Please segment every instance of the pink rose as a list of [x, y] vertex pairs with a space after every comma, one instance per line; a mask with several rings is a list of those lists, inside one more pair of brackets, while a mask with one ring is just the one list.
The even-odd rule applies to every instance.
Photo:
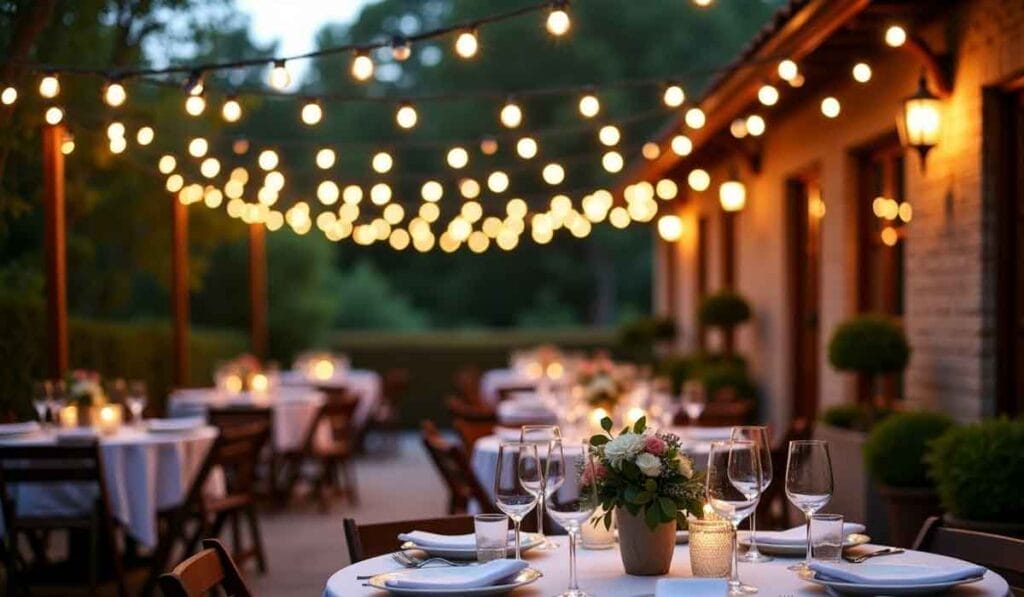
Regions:
[[582, 473], [580, 481], [581, 485], [589, 485], [596, 480], [598, 481], [606, 477], [607, 471], [602, 463], [598, 462], [591, 467], [585, 467]]
[[645, 447], [645, 451], [656, 456], [662, 456], [666, 451], [668, 446], [666, 442], [657, 436], [651, 436], [646, 439]]

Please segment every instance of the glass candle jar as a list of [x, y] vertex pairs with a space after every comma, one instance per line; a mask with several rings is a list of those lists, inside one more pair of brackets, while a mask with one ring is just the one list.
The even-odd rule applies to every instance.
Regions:
[[583, 549], [598, 550], [609, 549], [615, 546], [616, 541], [614, 533], [616, 525], [614, 516], [612, 517], [611, 528], [606, 528], [603, 519], [606, 512], [600, 505], [596, 511], [592, 518], [580, 525], [582, 544]]
[[689, 530], [689, 548], [692, 573], [694, 577], [727, 577], [731, 571], [733, 540], [733, 529], [731, 524], [723, 520], [689, 520], [688, 524]]

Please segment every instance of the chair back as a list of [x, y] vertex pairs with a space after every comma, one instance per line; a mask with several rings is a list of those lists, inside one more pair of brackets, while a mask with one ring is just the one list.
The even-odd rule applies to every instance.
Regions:
[[254, 419], [247, 423], [233, 423], [220, 428], [220, 432], [195, 478], [184, 503], [186, 507], [197, 506], [203, 498], [204, 487], [212, 472], [218, 468], [223, 471], [226, 485], [226, 496], [250, 497], [254, 494], [260, 455], [269, 438], [270, 429], [266, 421]]
[[485, 421], [456, 418], [452, 422], [453, 427], [459, 436], [465, 451], [470, 454], [478, 439], [494, 434], [495, 423], [490, 421]]
[[230, 597], [251, 597], [251, 593], [243, 579], [236, 565], [222, 544], [217, 539], [206, 539], [202, 542], [203, 550], [180, 563], [171, 572], [161, 575], [158, 582], [163, 595], [167, 597], [199, 597], [207, 594], [216, 588], [220, 588]]
[[244, 426], [256, 422], [265, 424], [268, 429], [272, 429], [273, 417], [272, 409], [268, 407], [244, 406], [234, 406], [210, 408], [206, 410], [206, 417], [209, 424], [221, 430], [232, 427]]
[[489, 405], [478, 403], [471, 403], [461, 399], [453, 397], [449, 397], [446, 401], [446, 406], [453, 419], [460, 419], [483, 422], [493, 425], [497, 423], [497, 416], [494, 408]]
[[393, 552], [399, 547], [398, 535], [415, 530], [443, 534], [464, 534], [474, 532], [473, 515], [458, 515], [439, 518], [402, 521], [360, 525], [353, 519], [345, 517], [343, 525], [351, 563]]
[[393, 368], [386, 370], [383, 377], [382, 398], [383, 405], [392, 416], [397, 415], [402, 397], [405, 395], [409, 388], [410, 376], [409, 370], [404, 368]]
[[336, 390], [328, 395], [308, 429], [304, 442], [304, 451], [308, 454], [313, 454], [319, 429], [326, 425], [329, 429], [329, 433], [333, 442], [340, 445], [355, 441], [354, 418], [354, 413], [359, 403], [359, 398], [351, 395], [343, 390]]
[[944, 526], [942, 517], [934, 516], [926, 519], [911, 549], [959, 558], [983, 566], [1001, 575], [1007, 581], [1014, 595], [1024, 594], [1024, 539]]
[[478, 367], [472, 365], [460, 368], [453, 374], [453, 385], [458, 397], [465, 402], [473, 404], [481, 403], [480, 390], [481, 372]]
[[478, 480], [470, 465], [467, 457], [461, 447], [446, 440], [440, 433], [432, 421], [425, 420], [421, 424], [421, 436], [423, 444], [450, 491], [449, 514], [466, 513], [471, 498], [477, 502], [482, 512], [496, 512], [491, 499]]

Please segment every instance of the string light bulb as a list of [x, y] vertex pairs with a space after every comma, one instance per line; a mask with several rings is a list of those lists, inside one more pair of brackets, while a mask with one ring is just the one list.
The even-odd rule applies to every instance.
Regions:
[[41, 97], [49, 99], [55, 98], [59, 94], [61, 89], [59, 80], [55, 74], [47, 74], [41, 78], [38, 90]]
[[393, 166], [393, 158], [389, 153], [382, 151], [374, 155], [371, 161], [371, 165], [374, 171], [381, 174], [389, 172]]
[[509, 177], [504, 171], [499, 170], [491, 173], [487, 179], [487, 185], [490, 191], [494, 193], [503, 193], [509, 188]]
[[126, 128], [124, 124], [118, 121], [114, 121], [109, 124], [106, 130], [107, 139], [123, 138], [126, 132]]
[[756, 113], [746, 117], [745, 124], [747, 131], [751, 136], [756, 137], [760, 136], [766, 131], [766, 124], [764, 118]]
[[109, 148], [112, 154], [120, 154], [124, 152], [127, 147], [127, 140], [123, 137], [118, 137], [109, 140]]
[[265, 171], [270, 171], [277, 167], [279, 163], [279, 156], [273, 149], [267, 149], [260, 152], [257, 159], [258, 166]]
[[820, 107], [822, 114], [828, 118], [833, 119], [838, 117], [841, 111], [841, 105], [838, 99], [830, 96], [822, 99]]
[[691, 139], [685, 135], [680, 134], [674, 136], [671, 141], [670, 145], [672, 152], [681, 157], [689, 156], [693, 149], [693, 144]]
[[617, 145], [621, 138], [621, 134], [619, 129], [613, 125], [604, 125], [599, 131], [598, 138], [602, 145], [609, 146]]
[[158, 162], [158, 169], [160, 173], [167, 175], [171, 174], [175, 170], [177, 163], [176, 159], [172, 155], [166, 154], [162, 156]]
[[455, 50], [458, 56], [465, 59], [469, 59], [473, 57], [477, 54], [479, 45], [477, 35], [474, 30], [465, 30], [458, 34], [455, 43]]
[[710, 186], [711, 182], [711, 178], [708, 172], [705, 170], [698, 168], [690, 172], [687, 177], [687, 183], [690, 188], [695, 191], [700, 192], [706, 191]]
[[564, 181], [565, 175], [564, 168], [557, 163], [552, 162], [545, 166], [542, 171], [542, 177], [545, 182], [550, 185], [557, 185]]
[[443, 186], [437, 181], [430, 180], [424, 183], [421, 188], [421, 196], [424, 201], [433, 203], [439, 201], [443, 195]]
[[765, 106], [773, 106], [779, 101], [779, 94], [778, 90], [775, 86], [768, 84], [764, 84], [758, 91], [758, 99], [761, 104]]
[[409, 102], [404, 102], [400, 104], [395, 116], [396, 122], [398, 126], [404, 129], [410, 129], [416, 126], [418, 119], [418, 113], [414, 106]]
[[64, 112], [60, 107], [52, 106], [45, 111], [44, 116], [45, 121], [50, 125], [57, 125], [63, 120]]
[[736, 180], [729, 180], [721, 184], [719, 188], [719, 198], [722, 209], [727, 212], [736, 212], [740, 211], [745, 207], [746, 197], [746, 189], [744, 184]]
[[408, 59], [412, 54], [411, 43], [405, 37], [399, 36], [393, 36], [391, 42], [391, 50], [392, 56], [395, 61], [402, 62]]
[[867, 63], [859, 62], [852, 67], [852, 75], [854, 80], [860, 83], [865, 83], [869, 82], [872, 76], [872, 69]]
[[192, 116], [199, 116], [204, 112], [206, 105], [205, 99], [201, 93], [196, 95], [190, 95], [186, 98], [185, 105], [185, 112]]
[[221, 109], [222, 118], [227, 122], [232, 123], [239, 121], [242, 115], [242, 107], [238, 100], [233, 96], [229, 96], [224, 102]]
[[617, 173], [621, 171], [624, 165], [624, 161], [622, 155], [616, 151], [607, 151], [602, 157], [602, 166], [608, 173]]
[[16, 88], [12, 86], [6, 86], [0, 94], [0, 102], [4, 105], [11, 105], [17, 101], [18, 96], [18, 92]]
[[668, 84], [663, 93], [663, 101], [666, 106], [673, 108], [678, 107], [684, 103], [685, 99], [685, 93], [682, 87], [676, 84]]
[[592, 118], [598, 114], [600, 110], [600, 100], [592, 93], [587, 93], [581, 97], [578, 104], [578, 108], [581, 115], [586, 118]]
[[75, 141], [73, 135], [67, 134], [69, 135], [65, 135], [61, 142], [60, 150], [63, 155], [69, 155], [74, 152], [75, 146]]
[[485, 155], [494, 155], [498, 150], [498, 141], [494, 137], [488, 136], [480, 140], [480, 151]]
[[889, 46], [895, 48], [903, 46], [907, 40], [907, 32], [901, 25], [892, 25], [886, 29], [884, 37], [885, 43]]
[[521, 137], [516, 144], [516, 151], [520, 158], [527, 159], [531, 159], [537, 155], [538, 149], [537, 142], [531, 137]]
[[460, 169], [464, 167], [468, 164], [469, 158], [468, 152], [462, 147], [457, 146], [450, 149], [447, 154], [447, 162], [450, 167], [456, 169]]
[[291, 85], [292, 79], [284, 60], [280, 60], [274, 62], [268, 76], [268, 84], [273, 88], [277, 90], [285, 90]]
[[150, 144], [154, 140], [155, 134], [154, 129], [148, 126], [144, 126], [139, 128], [136, 134], [136, 140], [139, 145], [146, 146]]
[[546, 28], [549, 33], [557, 37], [564, 35], [571, 29], [571, 20], [567, 11], [567, 2], [561, 0], [552, 4], [551, 10], [548, 14], [546, 22]]
[[119, 107], [124, 104], [127, 98], [127, 94], [125, 88], [120, 82], [113, 81], [106, 84], [104, 91], [104, 102], [111, 107]]
[[204, 79], [203, 74], [197, 70], [191, 72], [183, 87], [187, 95], [199, 95], [203, 93], [205, 89]]
[[645, 142], [641, 149], [642, 156], [648, 160], [654, 160], [661, 156], [661, 151], [660, 147], [657, 143], [649, 141], [650, 142]]
[[694, 107], [686, 111], [684, 119], [688, 127], [695, 130], [703, 127], [706, 122], [706, 117], [703, 111], [699, 108]]
[[509, 99], [502, 108], [499, 115], [500, 120], [503, 125], [508, 128], [517, 128], [522, 122], [523, 116], [520, 107], [515, 102]]
[[357, 52], [354, 57], [351, 64], [351, 73], [354, 79], [361, 82], [367, 81], [373, 76], [374, 70], [374, 64], [369, 55], [365, 52]]
[[326, 170], [330, 168], [335, 164], [336, 158], [335, 152], [329, 148], [323, 148], [317, 151], [315, 158], [315, 162], [318, 168]]
[[657, 227], [659, 235], [665, 242], [673, 242], [677, 241], [681, 238], [683, 231], [683, 223], [679, 216], [672, 214], [662, 215], [658, 220]]
[[780, 61], [777, 67], [777, 71], [780, 78], [788, 82], [792, 81], [798, 77], [799, 71], [797, 64], [792, 60], [786, 59], [781, 61]]
[[321, 122], [323, 115], [323, 111], [321, 106], [317, 100], [308, 100], [303, 106], [301, 110], [300, 116], [303, 123], [310, 126], [313, 126]]

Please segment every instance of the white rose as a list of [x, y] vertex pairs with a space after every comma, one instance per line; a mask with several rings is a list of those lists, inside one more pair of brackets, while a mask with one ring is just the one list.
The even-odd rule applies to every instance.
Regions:
[[630, 433], [626, 433], [615, 438], [609, 441], [604, 447], [605, 456], [613, 467], [620, 468], [622, 463], [627, 460], [631, 460], [644, 450], [645, 443], [645, 439], [642, 435]]
[[678, 469], [681, 475], [688, 479], [692, 478], [694, 472], [692, 466], [690, 459], [684, 457], [680, 457], [678, 461]]
[[645, 452], [636, 457], [635, 463], [644, 475], [651, 477], [656, 477], [661, 473], [662, 467], [662, 463], [660, 459], [652, 454]]

